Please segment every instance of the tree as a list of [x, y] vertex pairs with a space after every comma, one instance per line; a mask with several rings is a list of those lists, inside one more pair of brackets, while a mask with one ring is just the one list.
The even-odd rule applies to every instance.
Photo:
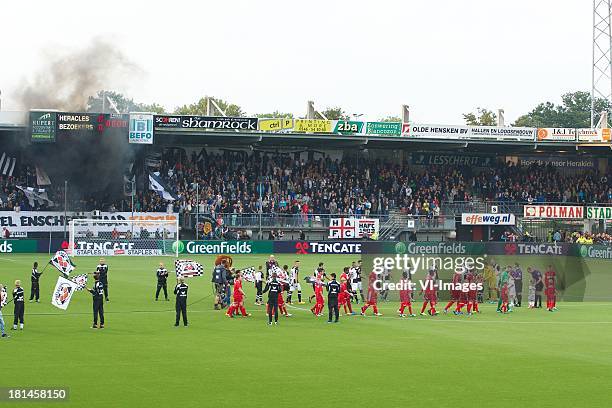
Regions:
[[[195, 103], [178, 107], [174, 113], [181, 115], [200, 115], [204, 116], [208, 114], [208, 107], [209, 99], [212, 99], [227, 116], [234, 117], [239, 117], [244, 116], [244, 112], [241, 107], [235, 104], [231, 104], [228, 102], [217, 98], [205, 96]], [[213, 116], [222, 115], [211, 102], [210, 111]]]
[[[591, 125], [590, 121], [591, 103], [591, 95], [587, 92], [581, 91], [571, 93], [567, 93], [561, 96], [562, 104], [558, 106], [551, 102], [547, 102], [541, 103], [528, 113], [519, 117], [512, 126], [541, 127], [589, 128]], [[597, 122], [602, 111], [610, 112], [612, 105], [608, 100], [598, 97], [595, 101], [595, 123]]]
[[350, 120], [350, 117], [344, 112], [342, 108], [338, 107], [329, 107], [325, 109], [325, 110], [321, 112], [323, 116], [329, 120]]
[[277, 111], [275, 111], [271, 113], [257, 114], [256, 113], [255, 117], [260, 118], [292, 118], [295, 116], [291, 113], [285, 113]]
[[471, 112], [463, 115], [465, 121], [467, 125], [474, 126], [497, 126], [497, 115], [490, 110], [483, 108], [477, 107], [477, 113]]
[[87, 112], [115, 113], [115, 106], [119, 113], [140, 112], [146, 112], [165, 113], [165, 109], [160, 105], [156, 103], [150, 104], [137, 103], [132, 99], [127, 97], [120, 93], [113, 91], [99, 90], [95, 96], [91, 96], [88, 98], [87, 109], [86, 107]]
[[381, 122], [402, 122], [402, 120], [400, 117], [394, 116], [388, 116], [379, 120]]

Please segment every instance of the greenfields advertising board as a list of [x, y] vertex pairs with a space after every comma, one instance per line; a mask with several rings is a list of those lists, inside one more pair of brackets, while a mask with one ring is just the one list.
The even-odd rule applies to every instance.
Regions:
[[179, 254], [191, 254], [214, 255], [225, 254], [229, 255], [248, 254], [269, 254], [273, 253], [273, 241], [205, 241], [185, 240], [172, 243], [172, 252], [176, 252], [177, 246]]
[[38, 252], [38, 240], [0, 240], [0, 254], [19, 253], [34, 253]]
[[578, 255], [584, 258], [607, 259], [612, 259], [612, 247], [601, 245], [578, 245]]

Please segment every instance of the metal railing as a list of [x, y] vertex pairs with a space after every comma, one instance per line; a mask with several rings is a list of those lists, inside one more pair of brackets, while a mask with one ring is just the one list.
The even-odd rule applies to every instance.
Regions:
[[[455, 216], [442, 216], [408, 215], [399, 213], [367, 215], [329, 214], [307, 214], [248, 213], [250, 214], [221, 214], [222, 225], [232, 230], [249, 229], [255, 230], [284, 229], [297, 230], [328, 229], [331, 218], [349, 217], [360, 218], [372, 218], [379, 219], [380, 227], [380, 235], [392, 236], [400, 232], [412, 230], [416, 231], [420, 230], [441, 231], [455, 229]], [[182, 227], [189, 229], [195, 229], [197, 213], [187, 213], [182, 218]], [[199, 214], [199, 222], [212, 219], [210, 214]], [[218, 215], [214, 224], [218, 224]]]
[[530, 202], [508, 201], [483, 201], [475, 200], [473, 201], [445, 202], [441, 202], [441, 213], [447, 215], [452, 215], [459, 216], [463, 213], [470, 212], [481, 212], [488, 213], [492, 212], [492, 207], [497, 205], [499, 213], [510, 213], [519, 216], [523, 216], [523, 209], [524, 205], [553, 205], [576, 206], [612, 206], [612, 203], [598, 203], [576, 202]]

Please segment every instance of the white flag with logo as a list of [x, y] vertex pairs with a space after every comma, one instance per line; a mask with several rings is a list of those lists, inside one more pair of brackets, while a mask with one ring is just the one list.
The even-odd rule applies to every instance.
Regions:
[[71, 281], [60, 276], [57, 282], [54, 290], [52, 294], [51, 304], [56, 307], [65, 311], [68, 307], [72, 296], [77, 289], [77, 284]]

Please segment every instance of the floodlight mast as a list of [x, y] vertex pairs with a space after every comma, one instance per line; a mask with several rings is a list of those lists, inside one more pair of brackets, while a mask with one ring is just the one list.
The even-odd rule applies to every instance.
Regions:
[[591, 102], [591, 128], [596, 127], [596, 115], [602, 113], [595, 111], [595, 100], [600, 98], [612, 102], [612, 27], [611, 23], [612, 5], [612, 0], [593, 0], [593, 30], [592, 53], [592, 79]]

